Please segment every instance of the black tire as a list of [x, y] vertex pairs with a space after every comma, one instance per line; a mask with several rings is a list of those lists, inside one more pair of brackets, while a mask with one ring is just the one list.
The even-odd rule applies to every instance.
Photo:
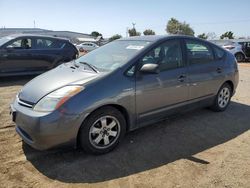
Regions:
[[[103, 154], [109, 152], [115, 148], [120, 142], [124, 136], [126, 132], [126, 121], [124, 117], [120, 111], [113, 107], [104, 107], [96, 111], [91, 114], [90, 115], [82, 125], [79, 131], [79, 139], [80, 145], [84, 151], [85, 150], [87, 153], [96, 154]], [[108, 137], [110, 144], [106, 145], [105, 141], [104, 137]], [[102, 120], [105, 119], [106, 123], [106, 127], [103, 126], [103, 122], [100, 120]], [[111, 131], [112, 133], [117, 132], [116, 136], [111, 135]], [[93, 133], [94, 131], [92, 130], [98, 130], [98, 134], [97, 132]], [[99, 143], [94, 142], [98, 139]], [[114, 123], [113, 122], [117, 123], [112, 127]], [[102, 137], [101, 140], [97, 138]], [[112, 138], [109, 140], [110, 136]], [[99, 126], [101, 127], [96, 127]]]
[[245, 61], [245, 59], [244, 54], [240, 53], [236, 53], [235, 56], [235, 57], [237, 61], [237, 62], [241, 62]]
[[[220, 112], [225, 111], [228, 106], [230, 103], [232, 95], [232, 90], [231, 86], [227, 83], [224, 83], [219, 90], [216, 96], [212, 106], [211, 107], [212, 110], [216, 112]], [[222, 95], [223, 91], [228, 91], [229, 93], [228, 97], [228, 101], [227, 101], [225, 96], [226, 96], [225, 94], [224, 98]], [[222, 105], [221, 99], [225, 99], [224, 103], [226, 101], [228, 102], [223, 104], [225, 105]]]

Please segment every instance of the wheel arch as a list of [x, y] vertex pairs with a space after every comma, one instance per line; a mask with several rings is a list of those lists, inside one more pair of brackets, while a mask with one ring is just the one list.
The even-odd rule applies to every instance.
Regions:
[[84, 119], [82, 122], [80, 127], [78, 129], [76, 141], [76, 147], [80, 146], [79, 145], [79, 139], [80, 129], [82, 125], [83, 127], [84, 122], [86, 122], [90, 116], [90, 115], [99, 110], [105, 107], [112, 107], [116, 109], [124, 116], [126, 123], [126, 132], [129, 131], [130, 127], [130, 118], [128, 112], [126, 108], [120, 105], [116, 104], [105, 104], [105, 105], [98, 107], [90, 112]]
[[226, 82], [231, 88], [233, 93], [234, 91], [234, 83], [230, 80], [225, 81], [222, 85], [224, 85]]

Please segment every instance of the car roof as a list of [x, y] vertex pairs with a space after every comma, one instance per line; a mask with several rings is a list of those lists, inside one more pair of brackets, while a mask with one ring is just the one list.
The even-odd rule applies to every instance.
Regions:
[[44, 35], [30, 34], [11, 34], [13, 35], [9, 35], [5, 37], [10, 37], [14, 39], [14, 38], [23, 37], [38, 37], [47, 38], [61, 40], [69, 41], [69, 39], [59, 37]]
[[122, 41], [129, 40], [137, 40], [146, 41], [155, 42], [161, 40], [175, 38], [191, 38], [191, 39], [193, 38], [198, 39], [196, 38], [191, 36], [183, 35], [149, 35], [145, 36], [136, 36], [124, 38], [118, 39], [120, 40], [124, 40]]

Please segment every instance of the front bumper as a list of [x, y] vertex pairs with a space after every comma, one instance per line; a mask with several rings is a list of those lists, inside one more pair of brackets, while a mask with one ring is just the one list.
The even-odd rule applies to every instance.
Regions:
[[33, 111], [33, 109], [22, 106], [16, 101], [10, 106], [11, 109], [12, 119], [16, 124], [16, 132], [20, 135], [24, 142], [25, 142], [34, 148], [39, 150], [43, 150], [59, 146], [66, 145], [76, 146], [76, 141], [78, 130], [81, 124], [80, 118], [76, 115], [72, 115], [58, 111], [57, 110], [51, 113], [45, 113], [37, 112]]

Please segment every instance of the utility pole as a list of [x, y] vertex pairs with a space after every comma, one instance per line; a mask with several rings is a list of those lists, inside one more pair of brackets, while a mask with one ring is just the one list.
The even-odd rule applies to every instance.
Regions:
[[33, 21], [34, 27], [35, 28], [36, 28], [35, 21], [36, 20]]

